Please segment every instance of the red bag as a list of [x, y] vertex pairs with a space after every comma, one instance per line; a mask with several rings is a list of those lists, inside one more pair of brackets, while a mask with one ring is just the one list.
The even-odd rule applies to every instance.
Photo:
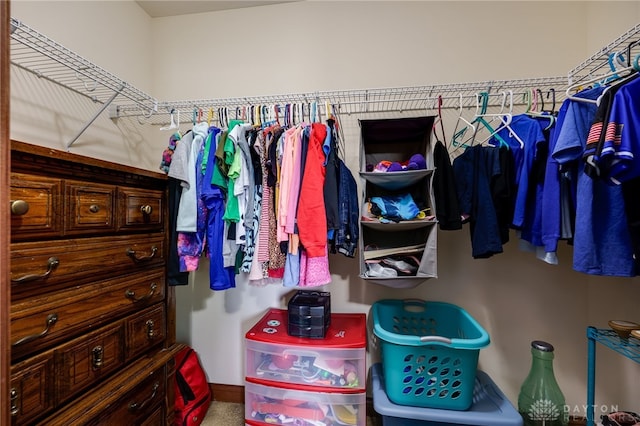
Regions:
[[207, 412], [212, 400], [212, 396], [205, 372], [201, 365], [197, 354], [193, 348], [189, 347], [185, 347], [176, 356], [175, 393], [175, 426], [197, 426], [201, 424]]

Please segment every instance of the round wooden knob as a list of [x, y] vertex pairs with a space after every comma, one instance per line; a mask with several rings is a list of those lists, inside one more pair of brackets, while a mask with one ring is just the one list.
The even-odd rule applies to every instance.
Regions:
[[23, 200], [13, 200], [15, 201], [11, 201], [11, 213], [15, 215], [23, 215], [27, 213], [29, 209], [29, 203]]

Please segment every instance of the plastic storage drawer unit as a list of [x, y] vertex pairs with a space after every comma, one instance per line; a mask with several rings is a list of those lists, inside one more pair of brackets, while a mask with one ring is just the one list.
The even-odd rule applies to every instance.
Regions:
[[271, 425], [275, 424], [286, 425], [343, 425], [364, 426], [366, 422], [366, 392], [348, 394], [337, 392], [311, 392], [281, 387], [266, 386], [246, 381], [245, 386], [245, 423], [253, 425]]
[[245, 334], [246, 363], [245, 368], [246, 378], [258, 383], [279, 386], [279, 383], [298, 385], [299, 389], [314, 387], [340, 389], [341, 392], [350, 393], [362, 392], [366, 385], [366, 314], [333, 314], [325, 338], [321, 339], [290, 336], [287, 331], [287, 311], [282, 309], [270, 309], [258, 323]]
[[381, 415], [383, 426], [443, 426], [462, 425], [485, 426], [523, 426], [523, 421], [521, 416], [487, 374], [478, 370], [475, 382], [472, 406], [466, 411], [460, 411], [406, 406], [393, 404], [386, 394], [382, 378], [382, 365], [378, 363], [372, 366], [371, 373], [373, 403], [375, 411]]

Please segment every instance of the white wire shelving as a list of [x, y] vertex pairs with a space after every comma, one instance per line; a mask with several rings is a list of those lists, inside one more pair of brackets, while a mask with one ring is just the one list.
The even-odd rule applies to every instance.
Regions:
[[[567, 79], [563, 76], [513, 80], [496, 80], [475, 82], [421, 86], [298, 93], [247, 97], [189, 100], [166, 102], [159, 102], [156, 117], [150, 117], [149, 122], [155, 124], [166, 123], [168, 115], [172, 111], [180, 111], [182, 117], [189, 116], [196, 112], [206, 115], [211, 108], [215, 117], [224, 109], [229, 118], [237, 118], [249, 115], [246, 109], [253, 107], [278, 107], [281, 111], [285, 104], [302, 105], [308, 115], [314, 102], [321, 111], [320, 115], [326, 116], [327, 108], [342, 114], [356, 114], [434, 110], [439, 106], [444, 109], [457, 108], [472, 108], [476, 106], [480, 93], [486, 93], [487, 107], [503, 106], [506, 97], [512, 98], [515, 104], [524, 104], [532, 95], [532, 90], [537, 92], [550, 106], [552, 97], [556, 98], [557, 106], [561, 103]], [[122, 105], [117, 108], [119, 116], [136, 115], [140, 109], [135, 105]]]
[[613, 59], [611, 55], [616, 54], [621, 55], [627, 65], [632, 64], [632, 57], [640, 51], [640, 23], [639, 23], [593, 54], [583, 62], [572, 69], [568, 73], [568, 85], [576, 85], [581, 82], [607, 73], [614, 70], [610, 67], [615, 66], [621, 69], [621, 64], [612, 62]]
[[287, 104], [300, 106], [300, 110], [309, 114], [313, 103], [320, 117], [325, 116], [328, 108], [341, 114], [361, 114], [387, 112], [433, 111], [439, 107], [445, 109], [478, 107], [480, 93], [486, 93], [487, 107], [499, 107], [504, 105], [507, 93], [514, 105], [524, 105], [536, 96], [548, 105], [555, 99], [557, 107], [564, 99], [564, 92], [569, 83], [598, 72], [608, 66], [609, 53], [619, 51], [629, 46], [629, 41], [640, 33], [640, 23], [569, 72], [568, 76], [561, 76], [508, 80], [500, 80], [404, 87], [308, 92], [246, 97], [168, 101], [160, 101], [110, 73], [21, 22], [11, 17], [11, 61], [12, 65], [64, 87], [73, 92], [90, 99], [98, 106], [96, 112], [68, 144], [69, 147], [106, 109], [111, 118], [136, 117], [141, 124], [167, 124], [172, 117], [171, 113], [177, 111], [190, 119], [193, 113], [217, 115], [223, 111], [227, 118], [235, 118], [246, 114], [250, 108], [280, 108]]
[[102, 113], [113, 103], [126, 103], [135, 105], [140, 112], [149, 115], [156, 111], [157, 105], [156, 99], [115, 76], [111, 73], [96, 65], [16, 19], [11, 18], [11, 39], [10, 43], [11, 55], [11, 65], [34, 74], [38, 77], [59, 85], [75, 93], [90, 99], [99, 106], [96, 112], [68, 144], [69, 147], [93, 122]]

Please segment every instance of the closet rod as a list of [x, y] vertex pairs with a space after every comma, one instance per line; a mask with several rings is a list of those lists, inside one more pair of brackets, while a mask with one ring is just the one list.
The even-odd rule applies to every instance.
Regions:
[[618, 53], [624, 54], [626, 62], [628, 60], [626, 50], [630, 43], [640, 40], [640, 22], [625, 32], [607, 45], [603, 47], [581, 63], [568, 72], [568, 85], [576, 84], [583, 80], [597, 77], [598, 72], [603, 73], [611, 70], [609, 66], [609, 54]]
[[[201, 109], [206, 113], [208, 109], [228, 108], [230, 116], [237, 109], [249, 106], [264, 105], [278, 105], [316, 102], [321, 105], [328, 104], [341, 107], [340, 111], [344, 113], [371, 113], [409, 111], [432, 109], [431, 103], [440, 95], [449, 100], [443, 107], [459, 107], [454, 101], [462, 94], [464, 98], [475, 102], [476, 93], [483, 92], [494, 94], [513, 89], [514, 94], [521, 94], [524, 89], [537, 89], [546, 94], [550, 89], [554, 89], [558, 97], [563, 96], [568, 80], [563, 76], [524, 79], [501, 80], [405, 87], [297, 93], [263, 96], [187, 100], [158, 103], [157, 117], [147, 122], [154, 124], [166, 124], [171, 110], [191, 111]], [[136, 105], [118, 105], [118, 116], [139, 116], [140, 110]]]

